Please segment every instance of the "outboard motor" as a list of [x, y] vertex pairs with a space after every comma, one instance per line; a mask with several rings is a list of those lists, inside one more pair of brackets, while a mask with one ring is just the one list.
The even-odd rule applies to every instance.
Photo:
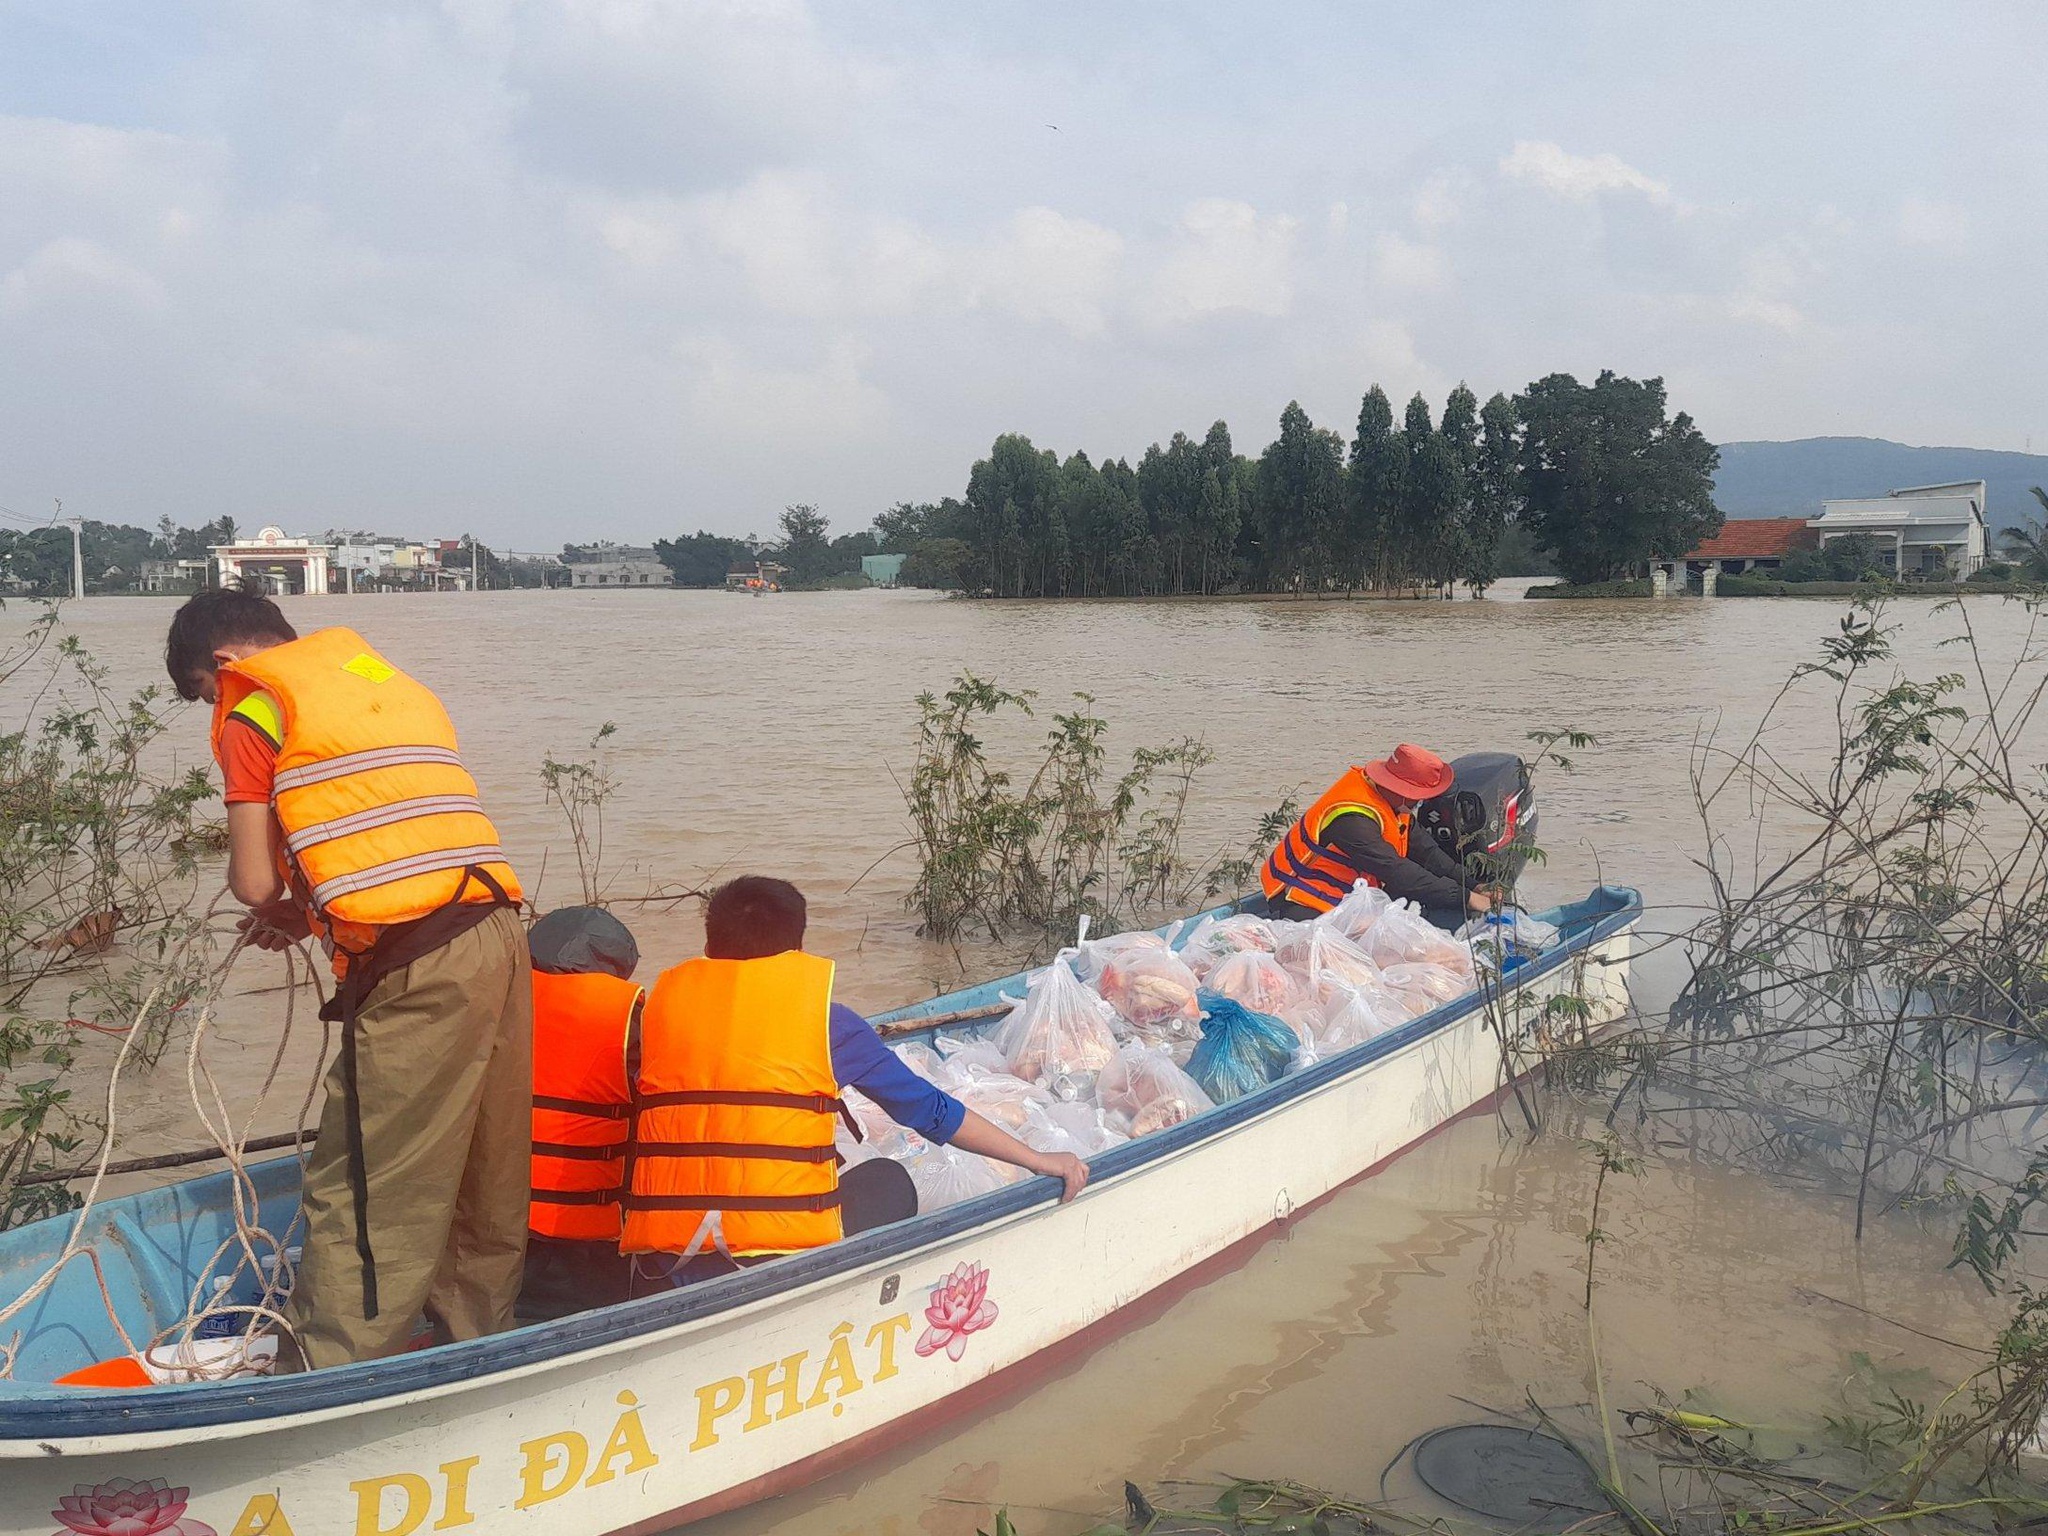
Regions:
[[1536, 838], [1537, 812], [1529, 769], [1520, 757], [1511, 753], [1476, 753], [1452, 760], [1455, 779], [1451, 790], [1423, 803], [1416, 819], [1447, 853], [1458, 859], [1486, 883], [1514, 883]]

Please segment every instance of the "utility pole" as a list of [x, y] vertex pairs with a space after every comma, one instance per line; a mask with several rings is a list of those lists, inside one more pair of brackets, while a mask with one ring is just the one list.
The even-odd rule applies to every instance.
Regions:
[[478, 541], [473, 533], [469, 536], [471, 545], [472, 565], [472, 581], [471, 590], [473, 594], [480, 590], [478, 578], [479, 566]]
[[[85, 594], [81, 536], [82, 520], [74, 516], [66, 520], [70, 526], [73, 545], [73, 598], [81, 601]], [[61, 500], [56, 500], [57, 512], [61, 518]]]

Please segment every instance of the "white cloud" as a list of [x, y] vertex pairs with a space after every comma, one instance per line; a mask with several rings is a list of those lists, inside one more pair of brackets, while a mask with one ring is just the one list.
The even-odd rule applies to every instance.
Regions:
[[1461, 215], [1470, 190], [1470, 178], [1465, 172], [1436, 174], [1425, 180], [1417, 190], [1412, 200], [1411, 217], [1419, 228], [1426, 231], [1439, 230], [1455, 222]]
[[1449, 281], [1449, 267], [1444, 251], [1436, 246], [1412, 241], [1396, 233], [1386, 232], [1377, 237], [1374, 243], [1375, 272], [1381, 282], [1391, 288], [1415, 291], [1432, 291], [1445, 287]]
[[1189, 205], [1180, 221], [1171, 251], [1154, 275], [1144, 297], [1144, 307], [1153, 318], [1164, 323], [1184, 323], [1235, 310], [1276, 319], [1290, 313], [1293, 296], [1292, 264], [1298, 220], [1286, 215], [1262, 215], [1247, 202], [1205, 198]]
[[976, 301], [1027, 321], [1056, 323], [1078, 336], [1094, 335], [1105, 329], [1107, 305], [1123, 259], [1124, 241], [1115, 231], [1082, 219], [1071, 218], [1046, 207], [1030, 207], [1015, 213], [1004, 230], [971, 258], [971, 287]]
[[1958, 248], [1968, 243], [1971, 223], [1968, 213], [1954, 204], [1909, 195], [1900, 203], [1897, 215], [1897, 228], [1900, 239], [1910, 245], [1941, 248]]
[[791, 367], [757, 361], [748, 351], [723, 338], [692, 339], [677, 349], [693, 372], [685, 403], [685, 430], [694, 442], [736, 445], [751, 451], [786, 455], [794, 443], [809, 451], [851, 445], [876, 435], [886, 424], [891, 410], [886, 395], [862, 375], [862, 348], [851, 336], [838, 336], [815, 365]]
[[93, 306], [115, 299], [140, 308], [155, 309], [166, 300], [162, 284], [148, 272], [92, 240], [68, 236], [46, 242], [27, 259], [0, 278], [0, 316], [16, 316], [33, 307], [74, 298]]
[[1518, 141], [1511, 152], [1499, 162], [1499, 171], [1510, 179], [1533, 185], [1569, 201], [1585, 202], [1605, 193], [1635, 193], [1660, 206], [1678, 206], [1668, 186], [1631, 166], [1612, 153], [1584, 156], [1571, 154], [1553, 141]]

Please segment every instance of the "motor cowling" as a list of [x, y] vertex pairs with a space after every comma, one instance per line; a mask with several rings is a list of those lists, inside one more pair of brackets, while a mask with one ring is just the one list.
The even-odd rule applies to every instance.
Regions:
[[1455, 776], [1452, 789], [1422, 804], [1416, 820], [1443, 850], [1462, 861], [1480, 882], [1512, 884], [1519, 875], [1537, 836], [1537, 811], [1530, 773], [1525, 762], [1514, 753], [1476, 753], [1457, 758], [1451, 763]]

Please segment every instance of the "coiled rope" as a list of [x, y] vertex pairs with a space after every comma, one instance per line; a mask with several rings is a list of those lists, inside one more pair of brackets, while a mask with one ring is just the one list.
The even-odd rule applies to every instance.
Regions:
[[[252, 938], [246, 924], [214, 972], [186, 1052], [186, 1083], [197, 1115], [229, 1167], [233, 1229], [198, 1270], [183, 1318], [156, 1332], [139, 1351], [118, 1315], [98, 1254], [84, 1236], [118, 1141], [118, 1090], [131, 1053], [194, 944], [209, 941], [229, 892], [224, 888], [209, 904], [199, 924], [175, 945], [162, 977], [146, 994], [125, 1031], [109, 1075], [105, 1096], [105, 1131], [93, 1174], [61, 1251], [41, 1276], [0, 1309], [0, 1327], [48, 1291], [72, 1259], [84, 1254], [92, 1266], [110, 1322], [129, 1352], [138, 1357], [170, 1345], [169, 1367], [188, 1380], [222, 1379], [247, 1372], [249, 1347], [258, 1335], [275, 1331], [282, 1346], [297, 1339], [287, 1318], [271, 1304], [276, 1294], [287, 1294], [295, 1277], [287, 1246], [299, 1219], [296, 1212], [282, 1239], [262, 1225], [259, 1199], [247, 1160], [247, 1143], [286, 1059], [295, 1029], [299, 989], [304, 984], [325, 1004], [317, 963], [303, 939], [284, 949], [286, 1006], [284, 1024], [264, 1079], [238, 1133], [204, 1051], [229, 977]], [[240, 1315], [242, 1350], [199, 1350], [199, 1330], [216, 1316]], [[247, 1271], [263, 1289], [258, 1304], [215, 1300], [215, 1267], [234, 1252], [226, 1295]], [[304, 1169], [306, 1127], [331, 1042], [331, 1026], [323, 1019], [320, 1057], [297, 1112], [298, 1156]], [[0, 1350], [0, 1377], [10, 1376], [22, 1338], [18, 1330]]]

